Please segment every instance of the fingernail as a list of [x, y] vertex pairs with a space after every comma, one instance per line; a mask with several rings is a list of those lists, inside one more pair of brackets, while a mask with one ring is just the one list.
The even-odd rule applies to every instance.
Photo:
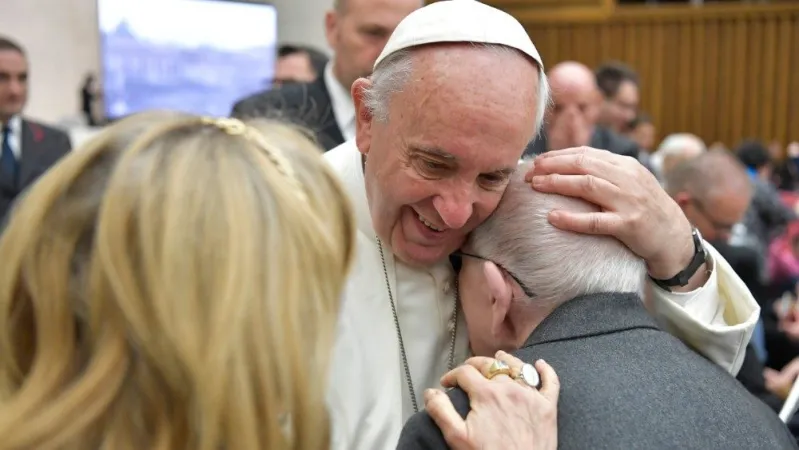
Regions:
[[436, 391], [432, 389], [426, 389], [423, 394], [425, 399], [428, 400], [433, 397], [436, 393]]
[[534, 176], [532, 179], [532, 183], [534, 187], [539, 187], [543, 186], [544, 182], [545, 181], [544, 176]]
[[543, 363], [545, 364], [546, 363], [544, 359], [538, 359], [536, 362], [536, 364]]
[[496, 352], [495, 356], [498, 357], [504, 356], [506, 353], [504, 351], [500, 350]]

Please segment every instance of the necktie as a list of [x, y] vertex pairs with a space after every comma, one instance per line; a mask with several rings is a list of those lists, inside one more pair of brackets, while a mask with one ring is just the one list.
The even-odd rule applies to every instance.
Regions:
[[2, 153], [0, 156], [0, 168], [13, 179], [15, 184], [18, 170], [18, 162], [11, 148], [10, 142], [11, 130], [7, 124], [3, 126], [2, 139]]

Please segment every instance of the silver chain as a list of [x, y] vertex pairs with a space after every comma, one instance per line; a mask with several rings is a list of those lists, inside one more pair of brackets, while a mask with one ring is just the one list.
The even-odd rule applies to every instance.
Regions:
[[[376, 236], [381, 258], [387, 290], [391, 304], [392, 311], [405, 375], [414, 411], [418, 412], [419, 410], [404, 344], [396, 306], [391, 288], [383, 249], [381, 240]], [[455, 287], [455, 303], [450, 321], [451, 327], [451, 336], [449, 353], [448, 358], [448, 370], [454, 369], [454, 362], [455, 344], [457, 332], [457, 318], [459, 310], [459, 304], [458, 277], [455, 275], [454, 289]]]

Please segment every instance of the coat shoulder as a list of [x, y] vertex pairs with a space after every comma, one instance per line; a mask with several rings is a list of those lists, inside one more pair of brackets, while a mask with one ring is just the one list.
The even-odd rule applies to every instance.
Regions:
[[[449, 448], [443, 435], [433, 419], [425, 409], [413, 415], [408, 421], [403, 428], [397, 448], [399, 450], [409, 450], [413, 449], [426, 450], [444, 450]], [[470, 409], [468, 394], [459, 388], [455, 388], [448, 391], [447, 395], [455, 408], [459, 415], [465, 419]]]

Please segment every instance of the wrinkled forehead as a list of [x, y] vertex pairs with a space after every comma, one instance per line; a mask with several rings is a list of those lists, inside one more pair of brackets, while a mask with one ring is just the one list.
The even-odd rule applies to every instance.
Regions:
[[[501, 131], [493, 137], [505, 139], [514, 139], [520, 134], [519, 157], [527, 142], [534, 136], [539, 82], [539, 68], [535, 63], [514, 50], [498, 51], [463, 44], [437, 45], [413, 49], [412, 57], [412, 73], [410, 78], [395, 97], [398, 110], [392, 119], [404, 120], [412, 128], [433, 124], [456, 132], [457, 136], [470, 135], [488, 137], [488, 133]], [[496, 151], [494, 147], [484, 147], [483, 152]]]

